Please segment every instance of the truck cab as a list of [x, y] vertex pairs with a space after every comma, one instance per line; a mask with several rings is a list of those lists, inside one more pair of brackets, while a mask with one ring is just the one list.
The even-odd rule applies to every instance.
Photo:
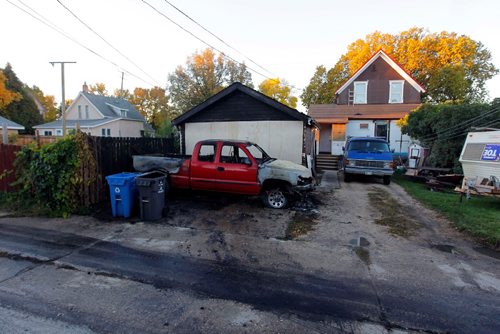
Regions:
[[352, 179], [353, 175], [366, 175], [382, 177], [384, 184], [389, 185], [393, 171], [393, 156], [388, 143], [384, 138], [372, 137], [352, 137], [347, 140], [343, 149], [342, 170], [344, 174], [344, 181], [348, 182]]

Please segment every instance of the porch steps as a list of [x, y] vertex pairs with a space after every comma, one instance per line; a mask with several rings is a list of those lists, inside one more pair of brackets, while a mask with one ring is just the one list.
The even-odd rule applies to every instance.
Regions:
[[338, 170], [339, 166], [339, 162], [340, 156], [333, 155], [329, 154], [318, 154], [316, 157], [316, 168], [323, 170]]

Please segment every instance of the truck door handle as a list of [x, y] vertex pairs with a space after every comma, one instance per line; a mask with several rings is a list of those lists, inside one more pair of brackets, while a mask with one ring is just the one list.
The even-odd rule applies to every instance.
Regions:
[[217, 167], [217, 171], [224, 171], [225, 170], [224, 167]]

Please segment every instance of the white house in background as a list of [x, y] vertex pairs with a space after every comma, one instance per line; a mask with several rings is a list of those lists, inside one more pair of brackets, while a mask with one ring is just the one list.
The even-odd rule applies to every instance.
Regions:
[[[66, 126], [67, 130], [79, 128], [80, 130], [93, 136], [120, 137], [142, 137], [147, 132], [152, 132], [153, 130], [140, 113], [126, 99], [91, 94], [88, 90], [88, 86], [84, 84], [83, 89], [78, 95], [66, 111]], [[40, 136], [62, 136], [62, 119], [55, 121], [34, 126]]]
[[1, 138], [3, 134], [3, 129], [5, 125], [7, 128], [7, 134], [9, 135], [14, 134], [18, 134], [19, 130], [25, 130], [25, 127], [8, 119], [1, 116], [0, 117], [0, 144], [1, 142]]
[[342, 154], [342, 148], [348, 136], [370, 136], [385, 137], [389, 142], [391, 148], [397, 152], [407, 153], [411, 139], [402, 133], [396, 122], [421, 105], [421, 93], [425, 92], [424, 88], [387, 54], [383, 50], [379, 50], [344, 83], [335, 93], [335, 101], [331, 104], [310, 105], [308, 112], [309, 116], [313, 117], [320, 126], [320, 132], [317, 150], [322, 158], [326, 156], [337, 156]]

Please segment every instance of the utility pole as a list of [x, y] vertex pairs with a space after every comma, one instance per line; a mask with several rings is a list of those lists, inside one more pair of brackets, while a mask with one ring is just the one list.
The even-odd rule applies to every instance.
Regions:
[[124, 77], [124, 73], [122, 70], [121, 81], [120, 96], [121, 97], [123, 97], [123, 83]]
[[62, 119], [62, 131], [64, 137], [66, 134], [66, 129], [65, 98], [65, 84], [64, 65], [67, 64], [72, 64], [77, 63], [74, 61], [56, 61], [52, 62], [48, 62], [53, 66], [56, 64], [61, 64], [61, 72], [62, 92], [62, 101], [61, 105]]

